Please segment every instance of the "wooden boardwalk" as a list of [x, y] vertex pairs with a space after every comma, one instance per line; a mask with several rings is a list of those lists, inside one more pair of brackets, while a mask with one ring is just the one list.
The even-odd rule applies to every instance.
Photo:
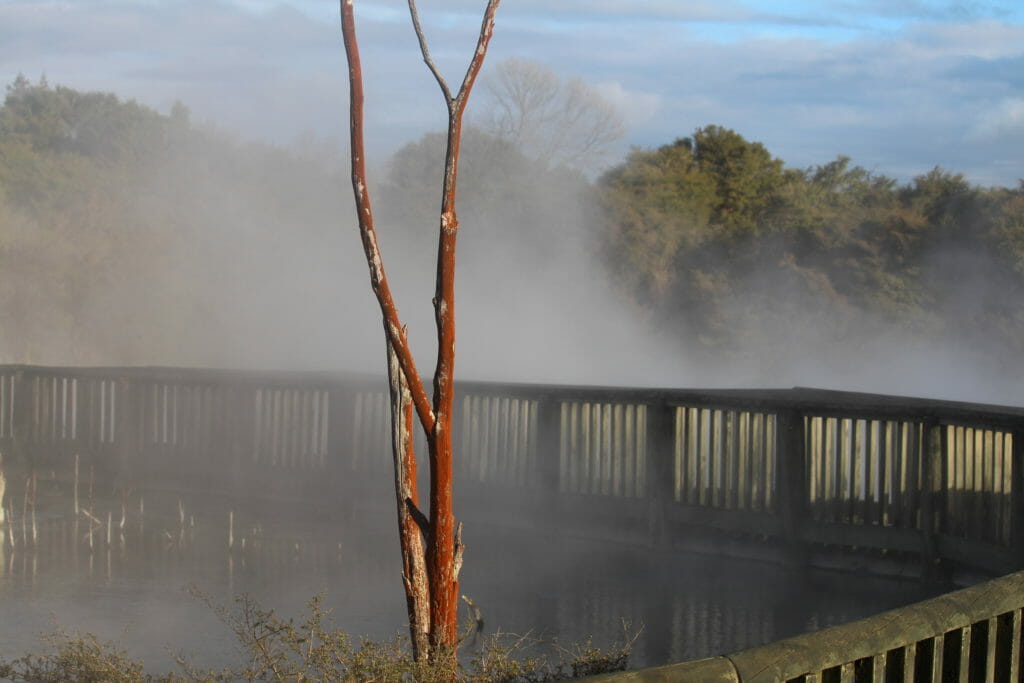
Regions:
[[[666, 548], [683, 547], [866, 570], [913, 567], [923, 577], [946, 577], [958, 571], [1000, 575], [1024, 568], [1024, 409], [798, 388], [782, 390], [664, 390], [462, 382], [457, 386], [456, 513], [468, 509], [474, 519]], [[306, 373], [265, 373], [157, 368], [55, 368], [0, 365], [0, 450], [31, 468], [68, 472], [74, 461], [100, 471], [122, 488], [186, 490], [202, 495], [303, 500], [320, 506], [392, 510], [386, 382], [373, 377]], [[620, 674], [609, 681], [1024, 681], [1024, 573], [1016, 573], [965, 590], [858, 622], [721, 657]]]
[[[458, 505], [512, 524], [544, 525], [620, 540], [670, 546], [725, 538], [801, 561], [841, 550], [872, 558], [903, 558], [927, 572], [944, 567], [964, 567], [1001, 575], [1024, 565], [1024, 409], [808, 389], [764, 390], [662, 390], [460, 382], [455, 420]], [[388, 499], [390, 478], [389, 421], [384, 380], [372, 377], [306, 373], [269, 373], [157, 368], [55, 368], [0, 365], [0, 449], [39, 468], [67, 470], [75, 456], [115, 478], [123, 486], [177, 488], [237, 496], [264, 496], [326, 502]]]

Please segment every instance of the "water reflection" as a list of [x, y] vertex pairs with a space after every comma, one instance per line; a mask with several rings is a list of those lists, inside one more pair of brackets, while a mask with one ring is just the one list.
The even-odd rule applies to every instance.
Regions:
[[[344, 523], [298, 518], [285, 522], [277, 511], [196, 510], [171, 504], [163, 515], [128, 521], [98, 515], [99, 525], [85, 518], [42, 517], [34, 544], [30, 532], [19, 527], [23, 519], [9, 519], [0, 549], [0, 653], [10, 658], [39, 647], [38, 634], [56, 628], [87, 631], [118, 642], [154, 672], [174, 669], [173, 654], [187, 653], [203, 668], [236, 664], [238, 653], [233, 636], [206, 605], [187, 594], [191, 585], [223, 605], [242, 592], [281, 615], [300, 615], [308, 598], [322, 592], [338, 626], [354, 634], [386, 639], [402, 631], [405, 616], [397, 543], [390, 517]], [[930, 596], [927, 589], [908, 583], [813, 573], [800, 574], [767, 564], [670, 553], [470, 525], [466, 529], [467, 555], [461, 590], [480, 608], [487, 630], [555, 636], [564, 644], [593, 635], [597, 644], [607, 644], [622, 634], [622, 620], [645, 627], [631, 664], [638, 666], [719, 654], [864, 616]]]

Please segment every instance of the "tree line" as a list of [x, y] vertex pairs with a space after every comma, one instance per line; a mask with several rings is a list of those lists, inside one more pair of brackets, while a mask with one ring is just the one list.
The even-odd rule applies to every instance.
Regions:
[[[799, 339], [827, 346], [890, 332], [950, 340], [970, 349], [1007, 348], [1020, 352], [1024, 338], [1024, 188], [976, 187], [958, 173], [937, 168], [905, 183], [860, 167], [844, 156], [808, 169], [791, 168], [761, 145], [725, 128], [710, 125], [658, 149], [637, 149], [597, 178], [585, 172], [595, 161], [593, 139], [617, 127], [615, 115], [598, 116], [595, 130], [572, 135], [591, 146], [544, 155], [544, 146], [525, 140], [527, 113], [515, 109], [538, 100], [522, 93], [522, 81], [499, 69], [507, 88], [488, 118], [465, 130], [460, 188], [464, 278], [502, 274], [512, 298], [530, 269], [556, 271], [560, 250], [589, 251], [604, 267], [596, 270], [654, 325], [679, 338], [681, 353], [715, 356], [751, 353], [751, 349], [792, 349]], [[306, 141], [300, 150], [240, 141], [223, 131], [193, 123], [186, 106], [178, 104], [166, 115], [108, 93], [84, 92], [19, 77], [8, 89], [0, 116], [0, 296], [5, 323], [0, 329], [0, 353], [10, 362], [219, 364], [286, 364], [281, 347], [326, 364], [337, 350], [329, 339], [314, 351], [303, 349], [346, 302], [335, 290], [338, 271], [364, 271], [352, 231], [340, 224], [352, 215], [346, 175], [335, 160], [302, 151], [326, 147]], [[379, 179], [378, 221], [385, 252], [400, 244], [414, 254], [430, 248], [437, 227], [418, 218], [435, 212], [442, 175], [432, 164], [443, 150], [444, 136], [429, 134], [405, 145], [371, 175]], [[238, 347], [266, 345], [263, 356], [237, 354]], [[553, 93], [542, 101], [558, 103], [558, 83], [546, 80]], [[578, 242], [565, 241], [572, 230], [582, 235]], [[533, 141], [558, 137], [548, 130]], [[581, 85], [571, 81], [576, 104]]]
[[601, 241], [606, 264], [618, 282], [658, 322], [690, 340], [694, 347], [725, 354], [764, 346], [820, 342], [838, 344], [876, 334], [896, 332], [923, 339], [943, 339], [967, 347], [1024, 350], [1024, 182], [1016, 189], [973, 186], [962, 175], [938, 167], [905, 183], [857, 166], [846, 156], [806, 169], [789, 168], [764, 147], [727, 128], [709, 125], [658, 149], [634, 149], [623, 163], [607, 172], [598, 183], [603, 218]]
[[[85, 92], [20, 77], [8, 87], [0, 118], [0, 304], [5, 322], [0, 328], [0, 356], [5, 362], [107, 364], [259, 365], [274, 347], [294, 345], [302, 356], [302, 341], [317, 327], [304, 321], [338, 303], [317, 290], [308, 273], [338, 269], [337, 219], [351, 205], [339, 192], [345, 177], [334, 169], [294, 151], [239, 141], [224, 131], [193, 124], [187, 107], [177, 103], [167, 115], [109, 93]], [[300, 309], [293, 302], [321, 298], [325, 300]]]

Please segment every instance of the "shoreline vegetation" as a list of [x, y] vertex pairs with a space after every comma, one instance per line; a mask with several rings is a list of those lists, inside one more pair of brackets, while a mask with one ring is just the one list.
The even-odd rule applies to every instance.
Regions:
[[[250, 681], [358, 681], [435, 683], [440, 681], [544, 683], [624, 670], [638, 633], [624, 623], [623, 641], [607, 649], [596, 648], [590, 640], [564, 647], [556, 641], [500, 632], [482, 637], [479, 648], [467, 658], [441, 658], [432, 662], [415, 662], [406, 638], [400, 636], [388, 641], [357, 639], [333, 627], [329, 612], [322, 608], [320, 595], [309, 600], [307, 613], [298, 620], [283, 618], [263, 608], [246, 595], [237, 597], [233, 608], [217, 604], [196, 590], [192, 595], [205, 602], [236, 635], [242, 652], [237, 666], [213, 671], [196, 665], [182, 654], [174, 656], [180, 670], [158, 674], [147, 672], [143, 662], [135, 659], [115, 642], [102, 640], [90, 633], [56, 631], [43, 637], [47, 649], [12, 659], [0, 657], [0, 677], [4, 680], [44, 683], [67, 681], [100, 683]], [[467, 623], [463, 638], [479, 638], [473, 619]]]

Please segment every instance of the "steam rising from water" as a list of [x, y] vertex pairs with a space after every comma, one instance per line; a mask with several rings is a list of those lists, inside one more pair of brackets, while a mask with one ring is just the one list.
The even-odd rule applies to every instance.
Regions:
[[[355, 223], [344, 154], [306, 140], [303, 153], [225, 143], [215, 145], [180, 150], [148, 175], [132, 179], [124, 190], [142, 220], [129, 231], [104, 237], [122, 249], [110, 268], [69, 272], [63, 256], [39, 255], [39, 268], [8, 273], [20, 281], [54, 272], [70, 277], [68, 313], [61, 318], [47, 288], [9, 289], [20, 311], [5, 330], [3, 361], [50, 364], [173, 365], [385, 372], [383, 333]], [[577, 175], [540, 170], [498, 147], [478, 144], [475, 159], [469, 135], [460, 192], [461, 226], [457, 275], [458, 378], [600, 385], [782, 387], [800, 385], [1014, 404], [1024, 402], [1018, 391], [1021, 365], [1016, 353], [957, 340], [931, 338], [876, 321], [793, 306], [790, 318], [767, 320], [751, 335], [759, 344], [724, 354], [692, 347], [620, 294], [597, 257], [593, 195]], [[403, 177], [382, 166], [368, 189], [376, 203], [382, 255], [422, 373], [429, 378], [434, 363], [433, 288], [438, 192], [431, 183]], [[439, 173], [442, 157], [424, 153], [423, 174]], [[796, 296], [769, 279], [762, 285], [783, 301]], [[972, 292], [965, 287], [964, 308], [969, 313]]]

